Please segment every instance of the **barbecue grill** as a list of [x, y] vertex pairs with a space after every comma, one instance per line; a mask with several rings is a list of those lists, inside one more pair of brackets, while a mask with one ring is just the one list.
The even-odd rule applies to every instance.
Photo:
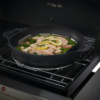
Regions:
[[[27, 1], [12, 1], [14, 0], [7, 1], [1, 0], [0, 3], [2, 10], [1, 8], [0, 14], [1, 12], [0, 21], [0, 78], [3, 79], [3, 77], [5, 77], [4, 79], [9, 78], [13, 80], [17, 80], [19, 82], [25, 83], [35, 87], [33, 92], [29, 92], [39, 97], [43, 97], [44, 99], [52, 100], [55, 98], [58, 100], [65, 100], [64, 98], [71, 100], [76, 96], [81, 89], [88, 81], [95, 74], [93, 73], [92, 72], [93, 68], [97, 65], [100, 59], [99, 53], [100, 55], [99, 41], [100, 41], [99, 37], [100, 33], [99, 24], [99, 14], [100, 8], [98, 2], [88, 1], [72, 1], [74, 0], [63, 2], [65, 1], [56, 1], [58, 2], [52, 1], [54, 3], [51, 3], [51, 1], [43, 1], [35, 2], [31, 0]], [[56, 68], [48, 68], [50, 69], [42, 68], [37, 68], [26, 65], [14, 57], [7, 40], [3, 35], [6, 32], [12, 29], [17, 28], [28, 28], [36, 26], [45, 26], [43, 25], [50, 26], [48, 25], [61, 26], [68, 27], [76, 30], [80, 32], [84, 37], [86, 41], [84, 46], [86, 46], [88, 40], [89, 41], [94, 45], [91, 49], [86, 52], [81, 53], [76, 59], [75, 62], [68, 65], [62, 66], [60, 66]], [[3, 84], [16, 89], [21, 90], [17, 85], [17, 87], [13, 85], [11, 86], [10, 83], [12, 84], [12, 81], [7, 82], [2, 80], [1, 84]], [[44, 94], [40, 94], [34, 92], [37, 91], [46, 91], [47, 95], [44, 95], [45, 92], [41, 92]], [[26, 90], [24, 89], [27, 93], [27, 91], [28, 87], [24, 87], [27, 88]], [[93, 7], [96, 5], [98, 9]], [[85, 2], [87, 5], [84, 6]], [[94, 20], [91, 19], [94, 18]]]

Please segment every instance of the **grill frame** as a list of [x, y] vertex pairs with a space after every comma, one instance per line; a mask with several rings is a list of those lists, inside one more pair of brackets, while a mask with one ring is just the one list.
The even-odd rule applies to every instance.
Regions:
[[[75, 64], [76, 68], [71, 69], [69, 73], [68, 74], [70, 74], [70, 73], [73, 74], [73, 72], [71, 72], [73, 69], [74, 71], [77, 70], [78, 65], [84, 68], [81, 68], [79, 72], [75, 75], [73, 76], [76, 76], [72, 78], [68, 77], [67, 77], [67, 73], [65, 76], [63, 76], [56, 73], [58, 72], [59, 74], [60, 71], [64, 72], [61, 70], [65, 70], [65, 68], [63, 69], [55, 70], [54, 74], [53, 72], [52, 72], [40, 70], [37, 72], [41, 72], [41, 73], [39, 76], [38, 73], [34, 74], [33, 75], [34, 79], [37, 77], [41, 77], [36, 80], [34, 81], [40, 82], [40, 80], [42, 77], [41, 83], [43, 80], [43, 84], [49, 85], [50, 81], [54, 81], [52, 82], [51, 82], [50, 86], [53, 85], [53, 87], [58, 88], [61, 90], [66, 90], [66, 88], [69, 84], [69, 83], [73, 82], [78, 75], [84, 70], [85, 67], [86, 69], [87, 64], [82, 63], [78, 62], [75, 62]], [[7, 68], [7, 70], [14, 72], [12, 71], [16, 70], [15, 73], [17, 71], [22, 73], [20, 74], [24, 73], [22, 74], [28, 74], [26, 75], [31, 76], [32, 74], [33, 73], [29, 71], [32, 70], [32, 71], [35, 72], [37, 71], [35, 70], [31, 68], [32, 69], [25, 67], [27, 68], [23, 67], [20, 67], [20, 69], [18, 65], [16, 69], [16, 66], [14, 69], [14, 65], [9, 66], [9, 64], [13, 64], [17, 65], [17, 63], [13, 61], [8, 60], [1, 58], [0, 57], [1, 62], [0, 65], [4, 66], [2, 69], [6, 70], [4, 69]], [[42, 72], [44, 75], [44, 72], [47, 76], [49, 73], [50, 77], [50, 78], [42, 76], [41, 76]], [[61, 79], [61, 81], [56, 80], [58, 79], [53, 79], [52, 77], [62, 78]], [[91, 61], [87, 59], [83, 59], [87, 62], [89, 62]], [[66, 81], [66, 83], [62, 81], [63, 80], [69, 81], [68, 82], [68, 84]], [[24, 71], [24, 69], [27, 69], [27, 71]], [[7, 64], [5, 63], [3, 62], [7, 62]], [[71, 65], [72, 67], [75, 65]], [[13, 60], [12, 56], [11, 57]], [[16, 73], [19, 74], [21, 73]], [[35, 78], [34, 76], [35, 74]]]
[[[71, 96], [72, 93], [78, 88], [79, 85], [76, 85], [76, 88], [73, 88], [73, 90], [69, 88], [72, 88], [73, 84], [74, 84], [75, 87], [75, 81], [80, 77], [81, 77], [81, 75], [86, 71], [86, 69], [88, 69], [88, 67], [83, 68], [76, 76], [74, 79], [73, 78], [68, 78], [68, 80], [70, 80], [70, 84], [68, 83], [67, 86], [64, 87], [64, 88], [59, 87], [59, 85], [57, 86], [57, 85], [55, 85], [53, 87], [62, 90], [62, 91], [67, 91], [68, 90], [68, 93], [67, 94], [68, 96]], [[14, 70], [9, 70], [9, 69], [11, 66], [8, 66], [8, 63], [7, 63], [7, 66], [4, 67], [1, 67], [4, 66], [3, 64], [4, 64], [4, 62], [6, 62], [6, 59], [8, 59], [8, 62], [10, 61], [9, 58], [6, 58], [6, 59], [2, 59], [3, 64], [0, 63], [1, 66], [0, 66], [0, 68], [2, 71], [8, 71], [9, 73], [12, 73], [12, 74], [18, 74], [18, 76], [25, 77], [29, 78], [30, 80], [32, 80], [32, 81], [40, 82], [40, 80], [37, 80], [37, 79], [32, 79], [33, 77], [30, 76], [30, 75], [27, 75], [27, 74], [22, 74], [22, 72], [18, 73], [16, 71], [14, 72]], [[28, 25], [24, 25], [22, 24], [20, 25], [20, 23], [17, 24], [15, 22], [10, 22], [10, 25], [13, 25], [16, 24], [14, 28], [18, 27], [17, 28], [27, 28], [24, 26], [31, 27], [31, 26]], [[3, 30], [2, 30], [2, 36], [3, 36], [3, 34], [5, 31], [8, 31], [9, 29], [12, 29], [13, 27], [10, 28], [9, 24], [8, 24], [9, 28], [5, 29], [6, 27], [4, 27], [5, 25], [7, 25], [7, 23], [9, 23], [9, 21], [7, 23], [5, 22], [6, 24], [4, 24], [4, 26], [3, 26], [4, 28], [2, 28]], [[90, 41], [94, 44], [95, 43], [95, 39], [91, 39], [91, 38], [85, 37], [87, 39]], [[8, 51], [10, 51], [9, 47], [6, 41], [6, 44], [4, 45], [4, 47], [6, 46], [7, 49], [6, 51], [8, 50]], [[79, 65], [85, 66], [85, 64], [84, 63], [80, 63], [80, 62], [74, 62]], [[87, 59], [84, 59], [85, 61], [90, 63], [90, 60]], [[4, 49], [3, 51], [2, 54], [5, 54], [6, 55], [5, 53], [7, 52], [4, 51], [6, 49], [4, 48]], [[44, 84], [47, 85], [46, 81], [41, 84]], [[51, 86], [51, 84], [48, 84], [48, 86]], [[21, 68], [21, 69], [23, 71], [24, 68]], [[5, 38], [3, 38], [5, 42]], [[80, 82], [79, 83], [81, 84], [82, 81]], [[13, 65], [12, 68], [14, 68]], [[85, 76], [84, 79], [85, 79], [86, 75]], [[90, 64], [86, 65], [87, 66]], [[1, 44], [0, 46], [2, 46]], [[11, 63], [13, 63], [12, 61]], [[17, 25], [19, 25], [17, 26]], [[22, 26], [20, 27], [20, 26]], [[92, 59], [91, 60], [92, 61]], [[89, 74], [90, 72], [88, 74]], [[5, 21], [5, 20], [4, 20]], [[0, 42], [1, 43], [1, 42]], [[2, 49], [3, 49], [3, 48]], [[2, 50], [1, 51], [2, 51]], [[1, 59], [1, 58], [0, 58]], [[15, 63], [14, 63], [15, 64]], [[50, 73], [49, 73], [50, 74]], [[50, 80], [50, 79], [49, 79]], [[50, 81], [49, 81], [50, 82]]]

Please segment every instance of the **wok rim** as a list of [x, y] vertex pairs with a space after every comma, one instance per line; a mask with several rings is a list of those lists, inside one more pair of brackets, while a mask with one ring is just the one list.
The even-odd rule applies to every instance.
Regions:
[[[71, 31], [79, 34], [84, 38], [84, 43], [83, 44], [78, 50], [74, 51], [68, 52], [68, 54], [76, 52], [80, 52], [83, 47], [84, 47], [85, 43], [85, 39], [83, 35], [79, 32], [73, 29], [68, 27], [58, 26], [53, 25], [50, 25], [46, 26], [37, 26], [26, 28], [21, 28], [23, 32], [23, 29], [27, 29], [36, 28], [40, 28], [44, 27], [42, 28], [49, 27], [53, 28], [51, 27], [56, 28], [62, 28], [63, 30], [63, 28]], [[16, 49], [15, 47], [11, 45], [10, 40], [11, 39], [6, 39], [8, 40], [10, 45], [13, 49], [18, 51], [19, 52], [26, 54], [38, 56], [47, 56], [45, 57], [50, 56], [56, 56], [63, 55], [67, 54], [67, 52], [62, 54], [54, 55], [40, 55], [32, 54], [24, 52], [21, 51]], [[19, 29], [20, 29], [20, 28], [19, 27]]]

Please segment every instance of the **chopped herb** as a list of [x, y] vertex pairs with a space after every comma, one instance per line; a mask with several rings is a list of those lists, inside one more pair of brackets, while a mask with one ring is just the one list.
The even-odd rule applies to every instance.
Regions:
[[16, 48], [17, 50], [22, 51], [20, 47], [21, 46], [17, 46]]
[[57, 43], [57, 40], [53, 40], [51, 41]]
[[34, 52], [33, 54], [39, 54], [35, 52]]
[[46, 45], [44, 44], [39, 44], [41, 45], [37, 44], [37, 47], [41, 47]]
[[69, 49], [70, 48], [61, 48], [59, 49], [63, 51], [54, 55], [57, 55], [66, 53]]
[[39, 34], [35, 36], [41, 37], [41, 35]]
[[58, 35], [51, 34], [49, 36], [48, 34], [48, 38], [50, 36], [56, 36]]
[[36, 43], [36, 40], [35, 40], [31, 38], [32, 39], [29, 39], [30, 44]]
[[48, 35], [48, 37], [53, 35], [50, 35], [52, 34]]
[[25, 48], [29, 47], [31, 45], [29, 44], [25, 43], [20, 46], [23, 46]]
[[71, 40], [72, 39], [65, 39], [68, 41], [68, 45], [72, 45], [72, 46], [76, 45], [76, 42]]
[[40, 55], [44, 55], [46, 54], [42, 54]]
[[60, 48], [61, 51], [62, 49], [62, 53], [61, 54], [65, 53], [71, 48]]
[[45, 39], [42, 41], [48, 41], [50, 39]]
[[29, 53], [29, 51], [26, 52]]

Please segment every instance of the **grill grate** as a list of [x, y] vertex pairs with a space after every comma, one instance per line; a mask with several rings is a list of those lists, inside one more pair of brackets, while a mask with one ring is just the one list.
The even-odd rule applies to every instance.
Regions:
[[0, 68], [4, 70], [10, 71], [17, 74], [25, 76], [30, 77], [36, 81], [38, 82], [42, 81], [41, 82], [47, 85], [51, 85], [50, 86], [58, 88], [62, 90], [65, 90], [68, 85], [75, 80], [75, 79], [81, 72], [81, 71], [85, 69], [91, 61], [91, 57], [89, 55], [92, 53], [93, 49], [93, 47], [84, 59], [82, 59], [79, 63], [79, 61], [74, 63], [74, 64], [69, 67], [67, 67], [61, 70], [59, 69], [60, 70], [48, 71], [42, 71], [44, 70], [37, 71], [29, 69], [27, 69], [17, 66], [17, 65], [13, 60], [11, 55], [9, 58], [4, 58], [6, 59], [2, 58], [5, 56], [3, 54], [2, 57], [0, 59], [0, 66], [1, 64]]
[[[50, 71], [39, 70], [39, 71], [34, 70], [31, 68], [22, 67], [18, 66], [16, 62], [15, 63], [12, 56], [12, 52], [10, 50], [8, 44], [7, 46], [7, 42], [5, 38], [2, 38], [5, 40], [2, 40], [3, 42], [0, 41], [0, 46], [2, 47], [3, 44], [3, 49], [1, 50], [2, 52], [0, 54], [1, 55], [0, 60], [0, 69], [5, 71], [10, 72], [14, 74], [30, 78], [30, 79], [40, 83], [45, 84], [58, 89], [62, 90], [66, 90], [67, 86], [73, 82], [77, 77], [90, 63], [92, 59], [92, 56], [91, 56], [93, 52], [94, 47], [90, 50], [87, 52], [82, 54], [81, 56], [77, 58], [75, 63], [74, 63], [68, 67], [66, 67], [63, 69], [54, 70]], [[17, 27], [18, 28], [31, 27], [28, 25], [21, 24], [19, 23], [11, 22], [3, 20], [0, 20], [0, 22], [2, 25], [2, 31], [0, 35], [3, 37], [4, 36], [2, 36], [4, 32]], [[94, 44], [95, 42], [95, 40], [90, 38], [84, 37], [90, 41]], [[5, 47], [4, 45], [5, 43]]]

